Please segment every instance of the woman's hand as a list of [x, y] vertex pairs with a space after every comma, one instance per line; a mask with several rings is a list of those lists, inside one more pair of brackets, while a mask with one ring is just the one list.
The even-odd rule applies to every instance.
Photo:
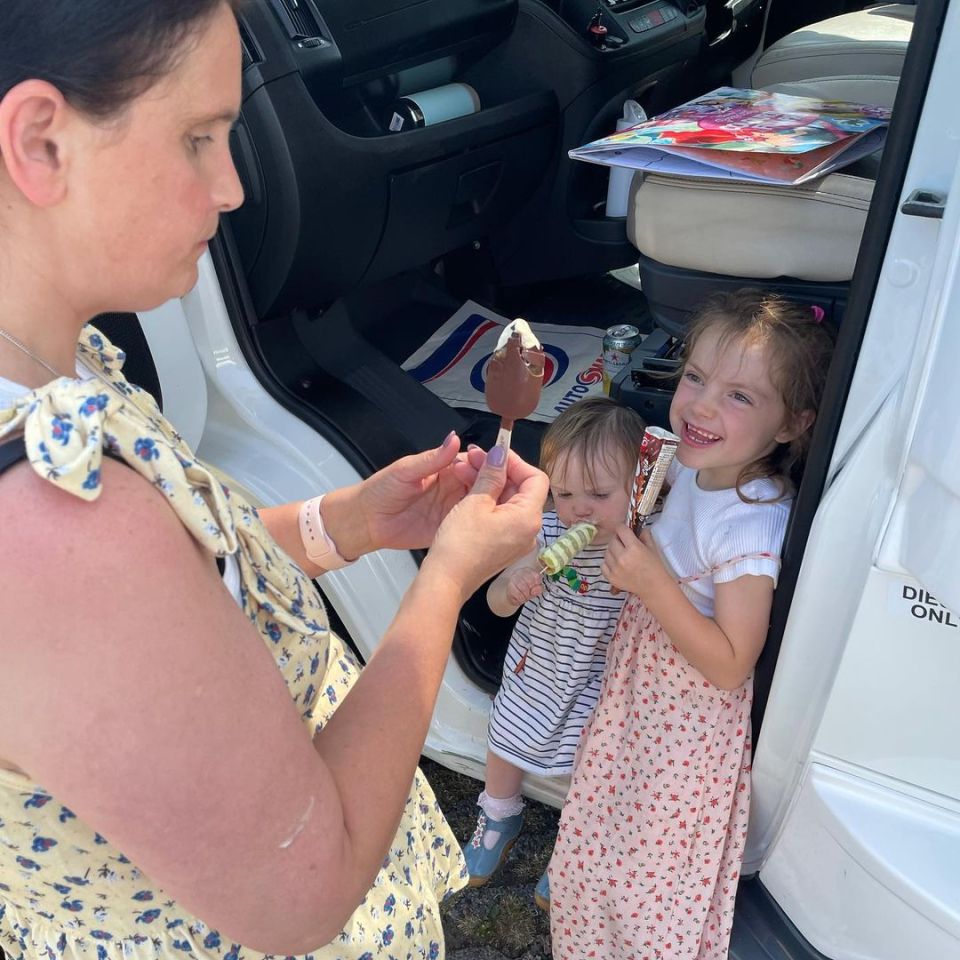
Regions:
[[439, 447], [399, 459], [358, 484], [328, 493], [322, 507], [325, 526], [342, 555], [350, 559], [381, 548], [406, 549], [424, 548], [431, 543], [440, 524], [451, 508], [464, 497], [477, 477], [477, 469], [466, 462], [466, 455], [459, 454], [460, 440], [452, 431]]
[[629, 527], [624, 524], [618, 528], [608, 546], [601, 569], [603, 574], [614, 588], [643, 597], [645, 588], [658, 578], [662, 579], [667, 573], [649, 530], [644, 530], [638, 538]]
[[431, 450], [401, 458], [373, 475], [360, 484], [357, 503], [359, 515], [366, 527], [373, 548], [414, 549], [429, 546], [445, 516], [468, 492], [476, 474], [463, 468], [455, 469], [459, 458], [460, 440], [452, 431], [442, 445]]
[[[424, 565], [432, 574], [453, 581], [464, 601], [488, 579], [534, 549], [542, 518], [542, 509], [550, 486], [546, 475], [511, 452], [504, 468], [487, 462], [477, 470], [477, 478], [469, 494], [454, 505], [442, 522]], [[466, 463], [457, 469], [477, 469], [479, 455], [471, 450]]]

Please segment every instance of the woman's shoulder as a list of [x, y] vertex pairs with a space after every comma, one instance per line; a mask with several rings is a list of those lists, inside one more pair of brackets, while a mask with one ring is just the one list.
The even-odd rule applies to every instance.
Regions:
[[[58, 583], [57, 567], [63, 565], [74, 570], [102, 566], [102, 559], [108, 552], [114, 561], [144, 564], [147, 547], [152, 552], [163, 545], [188, 543], [188, 535], [176, 515], [151, 483], [124, 464], [105, 457], [100, 467], [100, 495], [90, 500], [82, 499], [39, 476], [33, 467], [25, 461], [13, 467], [0, 477], [0, 527], [4, 532], [4, 548], [0, 555], [0, 569], [7, 584], [10, 568], [36, 563], [39, 582]], [[61, 582], [58, 593], [65, 588]]]

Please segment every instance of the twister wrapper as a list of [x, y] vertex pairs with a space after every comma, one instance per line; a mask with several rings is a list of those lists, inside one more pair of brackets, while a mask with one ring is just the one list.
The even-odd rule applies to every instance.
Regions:
[[593, 540], [597, 533], [597, 528], [594, 524], [587, 522], [581, 522], [573, 525], [551, 545], [545, 548], [538, 554], [538, 558], [546, 573], [550, 575], [558, 574], [568, 565], [573, 558]]
[[641, 447], [633, 485], [627, 523], [635, 533], [639, 534], [646, 521], [653, 511], [668, 471], [679, 445], [679, 437], [663, 428], [653, 426], [646, 429]]

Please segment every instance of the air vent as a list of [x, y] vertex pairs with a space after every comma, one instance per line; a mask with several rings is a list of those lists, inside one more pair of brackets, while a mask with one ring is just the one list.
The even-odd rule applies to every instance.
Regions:
[[271, 4], [291, 39], [298, 42], [323, 38], [316, 16], [305, 0], [271, 0]]

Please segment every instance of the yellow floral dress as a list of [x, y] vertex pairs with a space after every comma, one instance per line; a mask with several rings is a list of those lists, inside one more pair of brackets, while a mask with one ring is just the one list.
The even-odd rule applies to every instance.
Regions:
[[[0, 439], [23, 433], [30, 464], [38, 475], [84, 501], [100, 495], [102, 453], [122, 459], [161, 491], [198, 543], [216, 557], [234, 556], [240, 569], [240, 604], [273, 654], [306, 725], [321, 729], [358, 676], [358, 665], [328, 625], [327, 613], [311, 581], [275, 544], [253, 508], [222, 485], [165, 420], [150, 395], [127, 382], [122, 373], [123, 353], [88, 325], [79, 343], [79, 359], [96, 374], [92, 380], [58, 379], [16, 401], [11, 409], [0, 409]], [[0, 770], [0, 944], [8, 959], [66, 957], [80, 959], [186, 957], [254, 960], [262, 955], [233, 942], [185, 911], [113, 846], [38, 784], [23, 776]], [[467, 882], [460, 850], [422, 774], [417, 771], [395, 839], [371, 890], [336, 940], [310, 955], [317, 960], [409, 960], [444, 956], [438, 901]]]

